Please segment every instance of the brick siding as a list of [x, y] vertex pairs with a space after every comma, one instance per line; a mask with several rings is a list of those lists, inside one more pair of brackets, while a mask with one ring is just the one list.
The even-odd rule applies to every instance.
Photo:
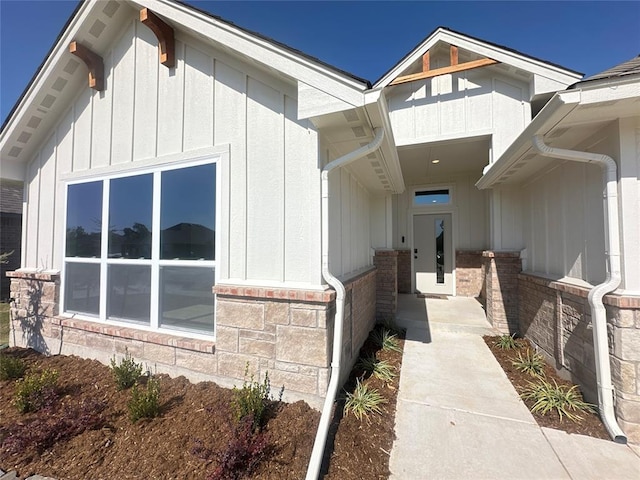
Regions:
[[483, 251], [479, 250], [457, 250], [455, 263], [456, 275], [456, 295], [460, 296], [480, 298], [484, 296], [484, 289], [485, 279], [483, 257]]

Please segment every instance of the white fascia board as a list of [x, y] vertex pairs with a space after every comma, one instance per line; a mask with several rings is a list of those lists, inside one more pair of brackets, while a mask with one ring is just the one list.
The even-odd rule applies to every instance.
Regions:
[[305, 57], [294, 53], [259, 37], [249, 34], [241, 29], [204, 14], [185, 5], [167, 0], [149, 0], [132, 3], [149, 8], [161, 16], [192, 31], [197, 32], [241, 54], [249, 57], [292, 78], [303, 82], [325, 92], [331, 92], [331, 95], [355, 107], [363, 106], [363, 92], [367, 89], [367, 85], [348, 76], [328, 68]]
[[385, 132], [384, 140], [381, 146], [382, 160], [392, 186], [394, 193], [399, 194], [405, 191], [405, 184], [401, 168], [389, 115], [388, 104], [385, 94], [381, 89], [367, 91], [365, 94], [365, 109], [370, 122], [373, 128], [383, 128]]
[[579, 86], [582, 92], [581, 105], [587, 105], [604, 102], [615, 101], [636, 98], [640, 98], [640, 79], [637, 75], [633, 77], [620, 77], [606, 81], [594, 81], [593, 86], [588, 83]]
[[492, 163], [475, 185], [480, 189], [491, 188], [497, 180], [526, 154], [530, 147], [533, 136], [540, 134], [544, 135], [552, 129], [576, 108], [580, 102], [582, 93], [578, 90], [570, 90], [556, 94], [496, 161]]
[[298, 97], [298, 119], [301, 120], [352, 109], [354, 106], [339, 99], [329, 93], [320, 90], [303, 82], [298, 81], [298, 88], [297, 93]]
[[94, 9], [100, 6], [100, 2], [94, 2], [88, 1], [84, 2], [53, 49], [51, 54], [45, 61], [37, 76], [23, 96], [13, 114], [9, 119], [5, 128], [0, 134], [0, 155], [5, 156], [4, 150], [8, 140], [12, 135], [16, 127], [20, 122], [29, 106], [33, 104], [35, 98], [39, 93], [63, 57], [68, 51], [68, 45], [76, 36], [86, 20], [91, 14]]
[[581, 79], [582, 75], [567, 70], [502, 48], [444, 29], [439, 29], [418, 47], [402, 62], [375, 84], [374, 88], [383, 88], [387, 86], [409, 66], [440, 41], [454, 45], [461, 49], [473, 52], [477, 54], [515, 67], [529, 72], [536, 75], [540, 75], [565, 86], [571, 85]]

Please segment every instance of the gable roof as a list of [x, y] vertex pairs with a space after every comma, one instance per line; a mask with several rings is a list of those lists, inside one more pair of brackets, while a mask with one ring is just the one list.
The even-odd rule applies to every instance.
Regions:
[[551, 62], [545, 61], [510, 48], [455, 31], [447, 27], [440, 26], [433, 31], [426, 38], [374, 83], [373, 88], [377, 89], [386, 87], [397, 77], [408, 68], [425, 53], [439, 42], [447, 43], [495, 60], [517, 67], [535, 74], [543, 75], [556, 81], [568, 85], [580, 79], [584, 74], [566, 68]]
[[0, 152], [3, 164], [3, 177], [19, 179], [24, 177], [24, 166], [32, 153], [44, 140], [44, 136], [57, 122], [71, 100], [81, 87], [81, 80], [86, 77], [86, 67], [76, 68], [79, 64], [68, 50], [69, 42], [78, 40], [100, 55], [107, 51], [121, 30], [122, 23], [133, 16], [133, 12], [147, 7], [170, 24], [175, 29], [228, 50], [242, 60], [257, 64], [261, 68], [296, 82], [327, 91], [348, 106], [356, 107], [364, 105], [364, 92], [370, 88], [369, 82], [315, 59], [281, 43], [241, 28], [229, 22], [186, 4], [173, 0], [127, 0], [106, 2], [94, 0], [87, 0], [79, 3], [49, 52], [0, 129]]

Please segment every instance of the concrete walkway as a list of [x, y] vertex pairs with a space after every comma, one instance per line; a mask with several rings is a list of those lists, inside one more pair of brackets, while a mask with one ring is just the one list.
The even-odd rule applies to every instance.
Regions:
[[629, 447], [580, 435], [569, 435], [561, 431], [539, 427], [482, 339], [483, 334], [494, 334], [480, 305], [472, 298], [422, 299], [407, 295], [401, 296], [397, 313], [398, 323], [407, 329], [396, 415], [396, 439], [390, 457], [391, 480], [447, 479], [625, 479], [640, 480], [640, 456]]

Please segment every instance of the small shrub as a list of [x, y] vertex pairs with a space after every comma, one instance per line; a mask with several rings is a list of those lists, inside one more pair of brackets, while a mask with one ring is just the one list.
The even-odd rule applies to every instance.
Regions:
[[369, 414], [374, 413], [382, 414], [382, 410], [381, 405], [388, 401], [375, 389], [370, 389], [364, 382], [363, 384], [358, 378], [356, 381], [356, 387], [353, 393], [347, 393], [346, 398], [346, 402], [344, 408], [344, 413], [347, 414], [351, 412], [357, 419], [361, 421], [363, 417], [368, 417]]
[[56, 390], [56, 384], [58, 376], [58, 372], [54, 370], [44, 370], [39, 374], [32, 374], [16, 381], [16, 390], [13, 402], [16, 407], [21, 413], [34, 412], [44, 408], [50, 408], [55, 404], [58, 398]]
[[535, 377], [540, 377], [544, 376], [544, 367], [545, 363], [543, 358], [540, 354], [534, 353], [528, 348], [523, 356], [521, 352], [518, 352], [517, 359], [511, 362], [512, 364], [517, 370]]
[[32, 421], [27, 423], [19, 422], [9, 426], [6, 430], [7, 434], [2, 442], [2, 447], [7, 453], [12, 454], [34, 449], [40, 454], [57, 443], [63, 441], [80, 434], [86, 430], [95, 429], [104, 425], [104, 419], [102, 415], [104, 408], [104, 403], [96, 400], [86, 400], [76, 407], [69, 409], [64, 409], [61, 416], [39, 416]]
[[136, 383], [132, 388], [131, 397], [127, 405], [129, 412], [130, 419], [134, 423], [140, 419], [145, 418], [156, 418], [160, 413], [160, 407], [159, 400], [160, 390], [159, 381], [153, 377], [149, 377], [145, 389], [141, 389]]
[[127, 350], [125, 350], [125, 357], [121, 360], [119, 364], [116, 362], [115, 355], [111, 360], [111, 368], [116, 384], [117, 390], [125, 390], [135, 385], [142, 373], [142, 364], [134, 361], [134, 360]]
[[377, 347], [381, 348], [386, 351], [402, 352], [398, 342], [397, 335], [392, 333], [389, 329], [385, 328], [381, 329], [376, 329], [372, 332], [371, 337], [372, 340]]
[[511, 335], [504, 334], [498, 338], [495, 344], [498, 348], [505, 350], [509, 350], [517, 348], [517, 344], [515, 338], [515, 334]]
[[359, 359], [357, 366], [358, 367], [370, 373], [377, 378], [387, 383], [391, 382], [396, 377], [395, 368], [386, 361], [377, 359], [373, 356], [367, 356], [369, 357]]
[[564, 416], [575, 422], [582, 420], [582, 416], [576, 412], [593, 411], [593, 405], [583, 401], [582, 397], [575, 384], [570, 387], [559, 385], [553, 379], [553, 385], [548, 381], [541, 379], [537, 383], [529, 382], [528, 386], [522, 396], [523, 399], [527, 399], [535, 401], [530, 411], [540, 413], [544, 415], [551, 411], [556, 411], [561, 421]]
[[0, 380], [14, 380], [23, 377], [26, 370], [26, 363], [22, 359], [13, 357], [5, 354], [0, 354]]
[[265, 455], [268, 447], [268, 443], [266, 434], [254, 431], [255, 419], [250, 415], [242, 418], [234, 431], [233, 436], [227, 447], [218, 457], [218, 466], [211, 475], [207, 477], [207, 480], [236, 480], [242, 478], [248, 478], [253, 472]]
[[[271, 396], [270, 381], [267, 371], [263, 382], [254, 381], [254, 377], [252, 374], [248, 382], [247, 378], [249, 367], [248, 361], [245, 368], [244, 378], [245, 377], [242, 388], [238, 388], [234, 386], [231, 406], [234, 418], [237, 424], [240, 424], [241, 420], [247, 417], [252, 417], [253, 431], [261, 429], [264, 424], [267, 409], [271, 401], [275, 399]], [[284, 389], [284, 387], [281, 388], [278, 400], [281, 400]]]

